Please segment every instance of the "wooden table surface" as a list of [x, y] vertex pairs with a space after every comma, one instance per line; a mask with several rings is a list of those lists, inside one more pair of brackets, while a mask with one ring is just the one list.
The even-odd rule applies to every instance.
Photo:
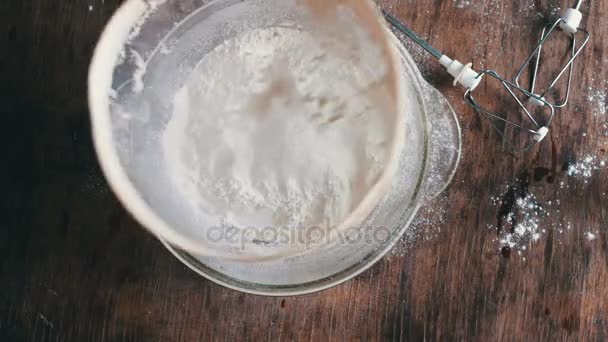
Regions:
[[[1, 151], [0, 308], [0, 341], [89, 341], [326, 340], [360, 339], [365, 340], [608, 340], [608, 173], [606, 168], [594, 170], [589, 178], [569, 177], [564, 170], [589, 154], [605, 158], [608, 145], [608, 115], [605, 111], [608, 67], [608, 0], [585, 1], [586, 25], [594, 37], [579, 62], [570, 105], [557, 116], [550, 139], [527, 154], [505, 153], [492, 127], [462, 103], [460, 89], [452, 88], [437, 66], [416, 50], [412, 50], [425, 76], [448, 97], [458, 113], [463, 127], [464, 157], [455, 179], [442, 199], [444, 219], [420, 230], [434, 229], [435, 234], [414, 241], [406, 251], [378, 262], [372, 269], [345, 284], [317, 294], [286, 298], [267, 298], [239, 293], [213, 284], [183, 266], [131, 218], [109, 190], [98, 167], [92, 146], [86, 97], [86, 73], [95, 42], [120, 0], [51, 1], [47, 0], [1, 0], [0, 5], [0, 75]], [[447, 53], [464, 61], [472, 60], [478, 68], [490, 67], [511, 74], [531, 49], [543, 20], [568, 2], [532, 0], [384, 0], [380, 3]], [[533, 192], [542, 203], [553, 203], [551, 215], [541, 222], [544, 233], [524, 251], [501, 249], [498, 240], [498, 226], [515, 201]], [[557, 49], [547, 48], [548, 56], [557, 57]], [[588, 239], [587, 232], [594, 232], [596, 239]]]

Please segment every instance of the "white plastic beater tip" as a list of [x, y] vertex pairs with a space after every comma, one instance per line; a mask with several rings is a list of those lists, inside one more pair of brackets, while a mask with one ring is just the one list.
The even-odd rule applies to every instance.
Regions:
[[560, 28], [566, 32], [573, 34], [577, 32], [583, 18], [583, 14], [579, 10], [572, 8], [566, 8], [562, 14], [562, 18], [563, 20], [560, 24]]
[[453, 60], [444, 54], [439, 60], [440, 64], [444, 66], [450, 75], [454, 76], [454, 85], [460, 84], [466, 88], [472, 91], [480, 84], [482, 77], [470, 67], [473, 65], [470, 63], [465, 65], [457, 60]]
[[541, 107], [545, 106], [545, 101], [544, 103], [545, 98], [540, 96], [536, 95], [538, 97], [532, 96], [529, 97], [529, 102], [534, 105], [537, 106]]
[[534, 141], [539, 142], [543, 141], [545, 139], [549, 132], [549, 129], [546, 127], [542, 127], [535, 133], [534, 140]]

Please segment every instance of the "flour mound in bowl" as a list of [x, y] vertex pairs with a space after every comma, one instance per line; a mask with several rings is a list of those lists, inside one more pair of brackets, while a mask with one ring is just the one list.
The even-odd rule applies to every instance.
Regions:
[[219, 218], [228, 225], [239, 227], [338, 227], [362, 206], [376, 205], [377, 200], [366, 200], [385, 174], [395, 153], [397, 115], [386, 107], [388, 92], [385, 86], [389, 67], [380, 64], [382, 50], [371, 46], [337, 41], [330, 37], [320, 38], [294, 27], [273, 27], [252, 30], [236, 36], [215, 48], [200, 62], [183, 88], [175, 95], [173, 113], [163, 136], [164, 155], [171, 178], [186, 203], [198, 211]]

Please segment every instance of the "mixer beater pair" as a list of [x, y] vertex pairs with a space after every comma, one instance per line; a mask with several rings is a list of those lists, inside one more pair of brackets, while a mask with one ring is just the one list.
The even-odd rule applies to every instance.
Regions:
[[[569, 100], [576, 60], [590, 40], [590, 35], [588, 31], [579, 28], [583, 17], [580, 8], [583, 1], [578, 0], [574, 7], [564, 10], [561, 17], [543, 28], [538, 44], [514, 76], [512, 82], [495, 71], [490, 69], [477, 72], [471, 68], [472, 64], [464, 64], [447, 56], [424, 40], [401, 22], [383, 10], [384, 16], [389, 23], [437, 59], [440, 63], [454, 79], [454, 85], [460, 84], [467, 89], [464, 95], [465, 102], [478, 112], [486, 116], [507, 145], [517, 151], [527, 151], [545, 139], [550, 132], [549, 128], [556, 114], [556, 109], [565, 107]], [[552, 37], [562, 33], [570, 39], [570, 46], [567, 60], [562, 68], [558, 70], [544, 89], [537, 90], [543, 48]], [[480, 104], [472, 94], [485, 77], [496, 80], [508, 95], [507, 100], [518, 109], [520, 119], [516, 121], [510, 118], [506, 113], [494, 111]], [[560, 97], [556, 88], [561, 78], [568, 73], [564, 95]], [[523, 74], [531, 67], [530, 86], [526, 88], [522, 83]], [[509, 127], [525, 135], [524, 142], [516, 134], [512, 139], [506, 132]], [[577, 38], [580, 32], [583, 36], [582, 39]]]

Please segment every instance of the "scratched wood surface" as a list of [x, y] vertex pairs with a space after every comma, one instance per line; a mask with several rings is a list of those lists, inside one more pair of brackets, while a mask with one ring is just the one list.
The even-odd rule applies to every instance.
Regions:
[[[100, 173], [92, 147], [86, 101], [86, 73], [95, 42], [120, 0], [51, 1], [47, 0], [1, 0], [0, 5], [0, 87], [1, 138], [0, 319], [0, 341], [98, 341], [295, 340], [503, 340], [507, 341], [608, 340], [608, 174], [605, 169], [594, 172], [585, 182], [565, 175], [564, 167], [590, 154], [604, 157], [608, 141], [607, 114], [601, 115], [601, 105], [589, 86], [605, 94], [608, 69], [608, 0], [588, 1], [583, 10], [594, 14], [585, 21], [595, 38], [582, 57], [570, 105], [556, 119], [550, 140], [526, 154], [505, 154], [492, 128], [462, 103], [460, 91], [450, 86], [437, 67], [416, 49], [412, 51], [427, 78], [448, 97], [458, 113], [463, 127], [464, 157], [455, 180], [442, 201], [449, 207], [433, 238], [416, 240], [405, 253], [382, 260], [368, 271], [348, 283], [320, 293], [294, 298], [267, 298], [241, 294], [210, 283], [183, 266], [133, 220], [117, 202]], [[533, 0], [502, 1], [492, 0], [381, 0], [381, 4], [449, 54], [482, 68], [492, 67], [501, 72], [513, 72], [529, 51], [543, 20], [564, 2]], [[503, 215], [528, 191], [560, 205], [542, 224], [545, 234], [520, 255], [516, 250], [501, 249], [497, 242], [498, 231], [487, 226], [505, 225]], [[595, 241], [584, 238], [589, 229], [598, 234]], [[493, 196], [503, 200], [500, 206], [490, 201]], [[555, 49], [547, 49], [549, 56], [557, 56]], [[571, 222], [571, 230], [557, 228]]]

